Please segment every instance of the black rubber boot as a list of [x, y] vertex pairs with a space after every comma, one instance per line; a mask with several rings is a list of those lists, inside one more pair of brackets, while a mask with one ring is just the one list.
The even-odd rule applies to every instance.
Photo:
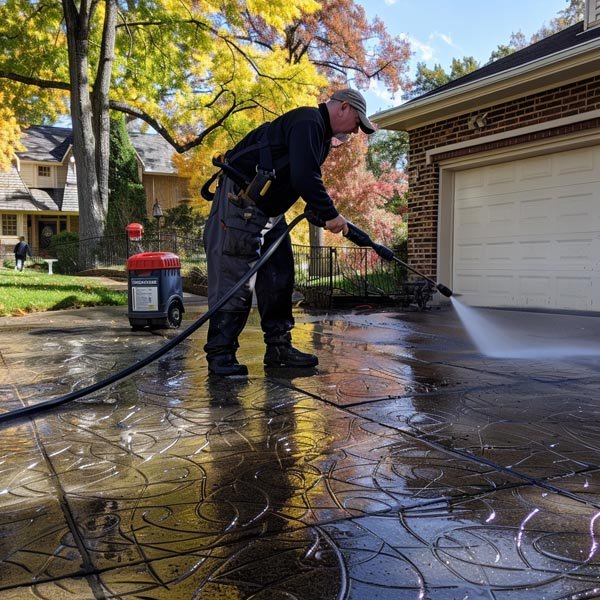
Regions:
[[229, 353], [227, 354], [213, 355], [208, 357], [208, 367], [210, 374], [222, 377], [247, 376], [248, 372], [246, 365], [240, 364], [237, 360], [234, 354]]
[[204, 347], [208, 364], [209, 372], [214, 375], [226, 377], [231, 376], [244, 376], [248, 374], [247, 367], [239, 363], [236, 358], [236, 352], [239, 346], [237, 339], [246, 324], [248, 313], [243, 311], [218, 311], [211, 317], [207, 337], [207, 342]]
[[289, 342], [285, 344], [268, 344], [264, 359], [265, 366], [270, 367], [303, 368], [311, 368], [317, 366], [319, 361], [316, 355], [302, 352], [296, 349]]

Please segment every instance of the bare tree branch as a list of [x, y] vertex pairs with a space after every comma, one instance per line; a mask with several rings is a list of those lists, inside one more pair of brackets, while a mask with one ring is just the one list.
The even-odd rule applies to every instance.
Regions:
[[193, 139], [185, 143], [179, 143], [163, 125], [157, 120], [138, 108], [132, 107], [124, 103], [116, 101], [110, 101], [109, 105], [111, 109], [121, 112], [142, 120], [148, 124], [160, 134], [177, 152], [181, 154], [201, 144], [205, 137], [222, 125], [231, 114], [254, 108], [254, 105], [236, 105], [235, 98], [232, 106], [220, 117], [213, 123], [207, 127]]
[[20, 74], [7, 71], [0, 71], [0, 79], [7, 79], [21, 83], [47, 89], [57, 89], [70, 91], [70, 83], [43, 79], [34, 77], [26, 76]]

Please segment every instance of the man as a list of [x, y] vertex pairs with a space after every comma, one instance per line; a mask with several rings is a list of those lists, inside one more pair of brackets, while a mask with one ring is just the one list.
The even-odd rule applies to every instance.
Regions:
[[20, 236], [20, 241], [16, 244], [14, 248], [15, 260], [15, 270], [19, 271], [23, 271], [24, 266], [25, 262], [27, 256], [31, 257], [32, 255], [30, 248], [28, 244], [25, 240], [24, 236]]
[[[251, 132], [226, 154], [210, 214], [205, 228], [204, 242], [208, 263], [208, 299], [210, 307], [240, 280], [250, 267], [287, 228], [283, 214], [302, 196], [308, 209], [325, 223], [325, 229], [335, 233], [348, 233], [347, 221], [336, 209], [323, 184], [321, 166], [327, 157], [333, 138], [344, 139], [360, 130], [369, 135], [376, 130], [366, 115], [366, 102], [360, 93], [352, 89], [336, 91], [327, 102], [315, 107], [302, 107], [292, 110]], [[294, 284], [294, 265], [289, 234], [269, 260], [241, 290], [213, 315], [210, 321], [205, 348], [210, 374], [222, 376], [244, 376], [248, 369], [237, 361], [238, 338], [246, 323], [251, 307], [253, 289], [255, 289], [266, 349], [264, 364], [268, 367], [312, 368], [319, 364], [316, 356], [296, 350], [291, 344], [291, 331], [294, 325], [292, 313], [292, 296]]]

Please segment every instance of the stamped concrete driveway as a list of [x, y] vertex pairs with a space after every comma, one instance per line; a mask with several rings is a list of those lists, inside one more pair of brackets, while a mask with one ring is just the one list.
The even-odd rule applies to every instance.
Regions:
[[[248, 380], [216, 381], [209, 379], [202, 349], [205, 333], [202, 328], [158, 361], [107, 389], [36, 417], [0, 423], [0, 599], [44, 598], [237, 599], [527, 600], [600, 598], [600, 473], [600, 357], [596, 354], [519, 359], [488, 358], [476, 351], [454, 311], [449, 308], [420, 313], [391, 311], [298, 312], [295, 342], [300, 348], [318, 353], [321, 363], [313, 373], [264, 371], [262, 338], [255, 316], [242, 336], [239, 358], [250, 366]], [[0, 411], [7, 411], [54, 397], [99, 380], [155, 350], [177, 331], [131, 332], [123, 308], [72, 310], [1, 320]], [[560, 347], [569, 335], [590, 342], [600, 338], [600, 318], [514, 313], [505, 314], [507, 324], [523, 333], [535, 320], [535, 335], [542, 345]], [[199, 305], [188, 307], [184, 326], [205, 309]]]

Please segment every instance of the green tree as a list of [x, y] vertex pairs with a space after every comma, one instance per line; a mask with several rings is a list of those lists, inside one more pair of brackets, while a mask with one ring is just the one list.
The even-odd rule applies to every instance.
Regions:
[[0, 170], [8, 170], [16, 152], [24, 149], [19, 140], [21, 131], [16, 119], [11, 109], [3, 105], [7, 99], [4, 94], [0, 90]]
[[418, 62], [416, 68], [416, 76], [411, 90], [407, 95], [408, 99], [422, 95], [447, 83], [450, 79], [449, 75], [445, 72], [441, 65], [435, 64], [430, 70], [424, 62]]
[[453, 58], [452, 60], [449, 74], [439, 64], [435, 64], [432, 69], [428, 68], [425, 62], [421, 62], [417, 63], [416, 76], [412, 88], [407, 97], [409, 99], [422, 95], [439, 87], [453, 80], [463, 76], [479, 68], [479, 63], [471, 56], [460, 59]]
[[179, 235], [186, 237], [200, 237], [206, 220], [207, 219], [187, 204], [183, 204], [168, 210], [165, 213], [164, 228], [175, 232]]
[[145, 191], [140, 179], [135, 151], [128, 134], [124, 116], [116, 113], [110, 120], [110, 152], [108, 181], [109, 185], [109, 195], [106, 225], [106, 233], [113, 235], [123, 233], [127, 225], [132, 222], [146, 223], [147, 219]]
[[394, 131], [380, 130], [370, 137], [367, 153], [366, 162], [368, 170], [378, 177], [387, 171], [390, 167], [399, 170], [406, 170], [407, 166], [407, 159], [409, 144], [408, 136], [407, 132], [401, 131]]
[[474, 57], [468, 56], [461, 59], [452, 58], [451, 67], [449, 78], [449, 80], [455, 80], [476, 70], [480, 67], [480, 64], [476, 61]]
[[[238, 2], [205, 0], [176, 2], [163, 0], [118, 5], [116, 0], [62, 0], [62, 4], [37, 2], [33, 0], [4, 0], [0, 5], [0, 78], [4, 80], [13, 100], [11, 111], [25, 124], [44, 115], [49, 118], [67, 110], [67, 99], [72, 118], [80, 211], [81, 237], [98, 237], [103, 234], [108, 206], [109, 128], [109, 108], [141, 118], [169, 140], [177, 150], [183, 151], [198, 145], [226, 122], [233, 129], [244, 128], [244, 112], [254, 109], [272, 114], [273, 107], [290, 107], [317, 94], [324, 83], [306, 58], [291, 66], [281, 49], [270, 51], [248, 39]], [[254, 0], [247, 7], [273, 28], [280, 29], [304, 12], [308, 13], [319, 8], [313, 0]]]
[[515, 52], [573, 25], [583, 20], [585, 12], [585, 0], [567, 0], [567, 7], [559, 12], [557, 17], [553, 19], [547, 24], [545, 24], [527, 40], [526, 36], [520, 31], [511, 34], [511, 38], [507, 44], [500, 45], [491, 53], [489, 63]]
[[497, 60], [526, 47], [528, 43], [524, 34], [520, 30], [516, 33], [512, 33], [508, 44], [499, 45], [491, 54], [488, 63]]
[[[405, 40], [388, 35], [382, 22], [377, 19], [371, 22], [367, 20], [364, 9], [350, 0], [324, 0], [319, 10], [310, 14], [303, 12], [281, 31], [269, 26], [259, 17], [244, 12], [249, 39], [272, 52], [279, 48], [283, 50], [289, 65], [296, 65], [307, 59], [329, 83], [323, 87], [318, 99], [325, 99], [333, 89], [348, 85], [364, 89], [371, 80], [376, 80], [384, 85], [392, 94], [406, 83], [406, 71], [410, 54], [408, 44]], [[192, 183], [190, 188], [198, 190], [214, 170], [210, 161], [213, 155], [221, 153], [232, 146], [246, 132], [260, 123], [260, 114], [245, 114], [244, 128], [215, 131], [202, 147], [189, 155], [176, 160], [180, 172], [189, 177]], [[192, 205], [204, 214], [208, 211], [209, 205], [197, 195], [191, 198]], [[349, 182], [355, 175], [347, 172], [345, 180]], [[314, 105], [317, 98], [311, 98], [309, 104]], [[266, 117], [270, 120], [282, 110], [274, 114]]]

